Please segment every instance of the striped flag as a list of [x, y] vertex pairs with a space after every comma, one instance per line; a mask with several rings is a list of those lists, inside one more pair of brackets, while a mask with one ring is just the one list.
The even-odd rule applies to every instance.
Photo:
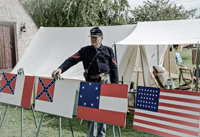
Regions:
[[125, 126], [127, 107], [127, 100], [128, 86], [126, 85], [113, 84], [109, 84], [93, 82], [81, 82], [80, 84], [79, 99], [78, 105], [77, 118], [90, 120], [105, 123], [122, 126]]
[[34, 77], [29, 76], [19, 75], [7, 73], [3, 73], [2, 78], [2, 80], [0, 90], [0, 102], [12, 105], [20, 106], [28, 108], [30, 108], [31, 101], [32, 95], [33, 86], [34, 82]]
[[175, 90], [163, 89], [148, 87], [142, 87], [138, 86], [135, 111], [134, 118], [133, 128], [136, 129], [156, 134], [169, 137], [199, 137], [199, 129], [200, 109], [200, 93], [187, 91]]
[[44, 78], [39, 78], [38, 84], [37, 87], [37, 91], [35, 105], [35, 110], [38, 111], [42, 112], [59, 116], [67, 117], [68, 118], [72, 118], [74, 104], [76, 89], [76, 83], [72, 82], [68, 82], [63, 80], [56, 80]]

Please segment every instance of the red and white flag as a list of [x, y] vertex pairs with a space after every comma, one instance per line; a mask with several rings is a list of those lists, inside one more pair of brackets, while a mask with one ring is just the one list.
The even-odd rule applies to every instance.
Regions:
[[76, 83], [72, 82], [68, 82], [63, 80], [59, 80], [43, 78], [39, 78], [37, 89], [37, 91], [35, 103], [35, 110], [38, 111], [42, 112], [59, 116], [67, 117], [68, 118], [72, 118], [73, 112], [74, 103], [76, 90]]
[[78, 109], [77, 114], [77, 118], [90, 120], [105, 123], [122, 126], [125, 126], [126, 121], [127, 103], [128, 86], [127, 85], [113, 84], [109, 84], [93, 82], [81, 82], [80, 87], [79, 96]]
[[28, 108], [30, 108], [32, 95], [34, 81], [34, 77], [30, 76], [19, 75], [7, 73], [3, 73], [2, 78], [0, 90], [0, 102], [12, 105], [20, 106]]
[[199, 137], [199, 130], [200, 108], [200, 93], [187, 91], [175, 90], [164, 89], [145, 87], [138, 87], [137, 93], [136, 106], [134, 117], [133, 129], [136, 129], [156, 134], [169, 137]]

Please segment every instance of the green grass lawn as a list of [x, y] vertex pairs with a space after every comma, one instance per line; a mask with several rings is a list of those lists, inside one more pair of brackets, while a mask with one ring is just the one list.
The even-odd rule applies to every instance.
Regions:
[[[21, 135], [21, 108], [12, 106], [11, 105], [8, 109], [3, 125], [0, 132], [0, 137], [20, 137]], [[45, 114], [44, 118], [39, 135], [41, 137], [58, 137], [59, 135], [59, 124], [58, 117], [56, 116]], [[33, 117], [32, 111], [29, 109], [23, 109], [23, 136], [26, 137], [35, 137], [37, 132], [37, 130]], [[127, 113], [126, 127], [120, 127], [121, 129], [121, 133], [122, 137], [149, 137], [149, 134], [132, 128], [133, 123], [134, 111], [129, 112], [131, 113]], [[80, 125], [81, 120], [77, 118], [74, 116], [71, 120], [74, 132], [75, 137], [86, 137], [87, 135], [87, 130], [88, 125], [86, 120], [83, 120], [82, 124]], [[66, 117], [61, 119], [62, 125], [62, 136], [65, 137], [72, 137], [69, 121]], [[112, 137], [112, 129], [111, 125], [107, 125], [107, 137]], [[42, 116], [42, 113], [38, 112], [35, 112], [38, 124], [38, 126]], [[6, 108], [6, 105], [0, 105], [0, 109], [2, 116]], [[115, 128], [115, 133], [116, 137], [118, 137], [118, 131], [116, 127]], [[153, 136], [151, 137], [155, 137], [157, 136]]]
[[[2, 127], [0, 133], [0, 137], [20, 137], [21, 133], [21, 108], [13, 107], [15, 106], [10, 106], [9, 108]], [[58, 137], [59, 135], [59, 124], [58, 117], [46, 114], [44, 117], [43, 123], [39, 134], [40, 137]], [[29, 109], [24, 109], [23, 112], [23, 136], [26, 137], [35, 137], [37, 132], [37, 129], [34, 122], [32, 111]], [[122, 137], [148, 137], [151, 135], [150, 134], [137, 130], [133, 129], [132, 127], [133, 123], [134, 111], [129, 112], [131, 113], [127, 113], [126, 126], [125, 128], [121, 126], [121, 131]], [[77, 118], [74, 116], [71, 120], [74, 132], [75, 137], [83, 137], [87, 136], [87, 131], [88, 127], [87, 122], [85, 119], [81, 125], [80, 124], [81, 120]], [[183, 51], [179, 52], [181, 56], [184, 62], [183, 64], [187, 66], [187, 67], [191, 69], [196, 66], [192, 64], [192, 51], [184, 48]], [[62, 118], [62, 136], [65, 137], [70, 137], [72, 136], [68, 119], [66, 118]], [[107, 125], [107, 137], [112, 137], [112, 127], [109, 125]], [[39, 112], [35, 112], [37, 121], [39, 126], [39, 124], [40, 120], [42, 115], [43, 114]], [[4, 111], [5, 113], [6, 106], [1, 104], [0, 107], [1, 114], [3, 117]], [[116, 127], [115, 129], [115, 133], [116, 137], [118, 137], [118, 132]], [[177, 87], [178, 83], [178, 79], [175, 80], [175, 84]], [[180, 84], [184, 84], [183, 80]], [[175, 52], [178, 52], [178, 51], [175, 50]]]

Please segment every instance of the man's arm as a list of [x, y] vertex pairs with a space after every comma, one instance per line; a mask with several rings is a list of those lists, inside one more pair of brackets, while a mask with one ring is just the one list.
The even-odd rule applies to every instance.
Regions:
[[111, 78], [111, 83], [115, 83], [118, 84], [118, 70], [117, 63], [116, 63], [114, 54], [112, 49], [111, 48], [111, 52], [110, 67], [110, 78], [111, 76], [110, 80]]
[[53, 70], [52, 77], [55, 78], [56, 78], [56, 75], [59, 74], [59, 75], [67, 70], [74, 65], [81, 61], [82, 61], [82, 59], [79, 53], [81, 51], [79, 51], [72, 56], [65, 60], [58, 68], [58, 70], [57, 68], [54, 72]]

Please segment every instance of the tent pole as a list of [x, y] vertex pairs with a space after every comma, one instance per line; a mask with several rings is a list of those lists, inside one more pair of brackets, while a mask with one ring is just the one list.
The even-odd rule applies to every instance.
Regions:
[[[139, 82], [139, 71], [137, 71], [137, 82], [136, 86], [138, 87], [138, 82], [139, 84], [138, 80]], [[137, 88], [136, 89], [137, 91]]]
[[141, 62], [143, 75], [143, 80], [144, 86], [147, 86], [145, 79], [144, 72], [144, 67], [142, 61], [143, 63], [142, 50], [142, 45], [139, 45], [140, 52]]
[[171, 61], [170, 52], [170, 45], [168, 45], [168, 53], [169, 59], [168, 57], [169, 61], [168, 59], [169, 65], [169, 78], [171, 78], [171, 70], [170, 59]]
[[118, 65], [117, 58], [117, 53], [116, 44], [114, 42], [114, 49], [116, 62]]
[[[126, 66], [126, 68], [122, 76], [123, 76], [123, 81], [125, 78], [125, 74], [128, 68], [131, 58], [131, 56], [128, 60], [128, 62]], [[134, 51], [135, 48], [133, 48], [131, 54], [129, 55], [132, 55]]]
[[157, 65], [159, 65], [159, 45], [157, 45]]
[[197, 49], [197, 54], [196, 58], [197, 56], [196, 63], [196, 92], [198, 92], [198, 85], [199, 71], [199, 42], [198, 40]]
[[[115, 58], [117, 64], [118, 64], [117, 59], [117, 53], [116, 44], [114, 42], [114, 46]], [[118, 79], [118, 84], [119, 82], [119, 77]], [[118, 70], [117, 69], [117, 71], [118, 71]]]

